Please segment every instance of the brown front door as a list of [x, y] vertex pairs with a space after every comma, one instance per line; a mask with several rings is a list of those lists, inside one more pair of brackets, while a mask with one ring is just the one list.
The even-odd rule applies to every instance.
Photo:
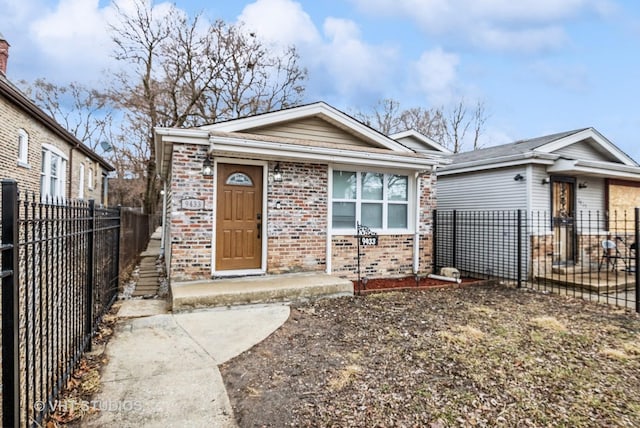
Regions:
[[233, 270], [256, 269], [261, 267], [262, 253], [262, 166], [218, 164], [217, 183], [216, 252], [216, 270]]

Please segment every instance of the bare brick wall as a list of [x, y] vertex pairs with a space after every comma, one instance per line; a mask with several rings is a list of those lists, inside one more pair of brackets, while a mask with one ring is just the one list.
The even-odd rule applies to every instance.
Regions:
[[[270, 182], [268, 190], [268, 255], [267, 268], [269, 273], [276, 273], [306, 271], [324, 271], [326, 267], [326, 245], [328, 196], [327, 165], [320, 165], [279, 162], [279, 166], [283, 176], [283, 182]], [[273, 162], [268, 168], [271, 172], [275, 166]]]
[[[41, 149], [43, 141], [54, 145], [57, 138], [38, 122], [34, 120], [12, 104], [0, 97], [0, 143], [0, 178], [11, 178], [17, 181], [21, 190], [40, 193]], [[28, 167], [18, 166], [18, 129], [24, 129], [29, 136], [28, 159]]]
[[[378, 246], [371, 246], [361, 247], [361, 275], [371, 278], [406, 276], [412, 274], [413, 262], [413, 235], [380, 235]], [[332, 273], [338, 276], [354, 279], [357, 277], [357, 242], [354, 236], [334, 236], [332, 240]]]
[[[170, 216], [170, 248], [171, 260], [168, 276], [174, 280], [184, 280], [205, 279], [211, 277], [212, 236], [214, 227], [213, 220], [213, 211], [215, 206], [213, 198], [214, 177], [203, 177], [201, 170], [208, 146], [175, 144], [173, 148], [173, 164], [171, 181], [172, 205]], [[204, 201], [204, 209], [196, 211], [181, 209], [181, 203], [182, 199], [200, 199]]]

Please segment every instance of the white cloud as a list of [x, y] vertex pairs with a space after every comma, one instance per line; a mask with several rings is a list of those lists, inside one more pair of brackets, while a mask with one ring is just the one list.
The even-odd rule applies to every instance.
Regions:
[[257, 32], [258, 36], [284, 45], [297, 44], [314, 44], [319, 42], [320, 37], [316, 28], [310, 17], [302, 8], [300, 3], [290, 0], [257, 0], [256, 2], [248, 5], [244, 8], [238, 20], [245, 23], [247, 27]]
[[301, 62], [309, 71], [308, 94], [315, 98], [330, 99], [353, 100], [363, 95], [378, 99], [393, 83], [393, 73], [397, 65], [395, 49], [385, 46], [369, 44], [364, 41], [357, 24], [351, 20], [326, 17], [319, 28], [304, 10], [299, 2], [291, 0], [257, 0], [244, 8], [238, 19], [263, 37], [280, 45], [288, 45], [295, 44], [301, 57]]
[[104, 10], [99, 9], [97, 0], [61, 0], [57, 7], [52, 13], [46, 14], [32, 22], [29, 31], [43, 54], [66, 67], [71, 72], [75, 69], [90, 64], [106, 66], [109, 56], [110, 45], [106, 25]]
[[456, 54], [446, 52], [439, 48], [432, 50], [423, 52], [419, 60], [414, 63], [415, 83], [418, 89], [423, 92], [432, 105], [448, 104], [454, 96], [457, 83], [457, 70], [460, 60]]
[[415, 21], [426, 33], [438, 35], [450, 35], [461, 38], [472, 44], [489, 49], [506, 50], [533, 50], [555, 48], [563, 45], [568, 40], [561, 23], [586, 13], [605, 15], [615, 9], [612, 0], [432, 0], [352, 0], [362, 11], [383, 16], [397, 16]]
[[356, 24], [348, 20], [333, 18], [327, 18], [324, 24], [324, 33], [329, 42], [323, 47], [322, 64], [335, 80], [341, 92], [368, 92], [381, 91], [390, 79], [394, 53], [391, 49], [380, 46], [374, 46], [364, 43], [361, 38], [360, 32]]

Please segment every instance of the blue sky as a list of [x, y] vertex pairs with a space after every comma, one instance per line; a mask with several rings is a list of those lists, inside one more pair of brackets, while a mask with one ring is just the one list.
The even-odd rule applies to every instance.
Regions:
[[[176, 5], [190, 13], [202, 12], [211, 19], [221, 18], [229, 22], [243, 21], [273, 43], [296, 45], [309, 72], [306, 101], [323, 100], [344, 111], [366, 110], [381, 98], [395, 98], [404, 108], [452, 105], [463, 96], [469, 105], [483, 99], [490, 114], [483, 144], [492, 145], [573, 129], [592, 126], [640, 162], [640, 147], [637, 136], [640, 129], [640, 2], [629, 0], [295, 0], [215, 1], [176, 0]], [[0, 0], [0, 31], [11, 43], [8, 77], [15, 80], [44, 77], [59, 83], [75, 80], [98, 85], [103, 71], [112, 64], [106, 23], [112, 11], [110, 0]], [[132, 0], [120, 0], [124, 5]]]

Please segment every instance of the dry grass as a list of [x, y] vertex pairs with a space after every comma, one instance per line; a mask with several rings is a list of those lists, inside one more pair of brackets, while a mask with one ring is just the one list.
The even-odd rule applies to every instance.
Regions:
[[533, 318], [531, 321], [532, 324], [537, 327], [554, 332], [562, 332], [567, 331], [567, 327], [555, 318], [556, 317], [549, 316], [540, 316], [542, 317]]
[[[584, 301], [499, 287], [474, 287], [457, 289], [373, 294], [368, 296], [317, 301], [294, 307], [289, 322], [249, 353], [244, 354], [222, 366], [222, 373], [240, 427], [267, 426], [409, 426], [455, 427], [460, 426], [534, 427], [545, 426], [589, 427], [597, 426], [624, 427], [640, 426], [640, 319], [637, 315]], [[246, 394], [246, 384], [260, 392], [255, 397]]]
[[362, 372], [362, 368], [356, 365], [349, 365], [344, 368], [338, 372], [336, 376], [329, 379], [328, 384], [329, 388], [333, 391], [339, 391], [343, 389], [348, 385], [352, 383], [356, 378], [358, 374]]

